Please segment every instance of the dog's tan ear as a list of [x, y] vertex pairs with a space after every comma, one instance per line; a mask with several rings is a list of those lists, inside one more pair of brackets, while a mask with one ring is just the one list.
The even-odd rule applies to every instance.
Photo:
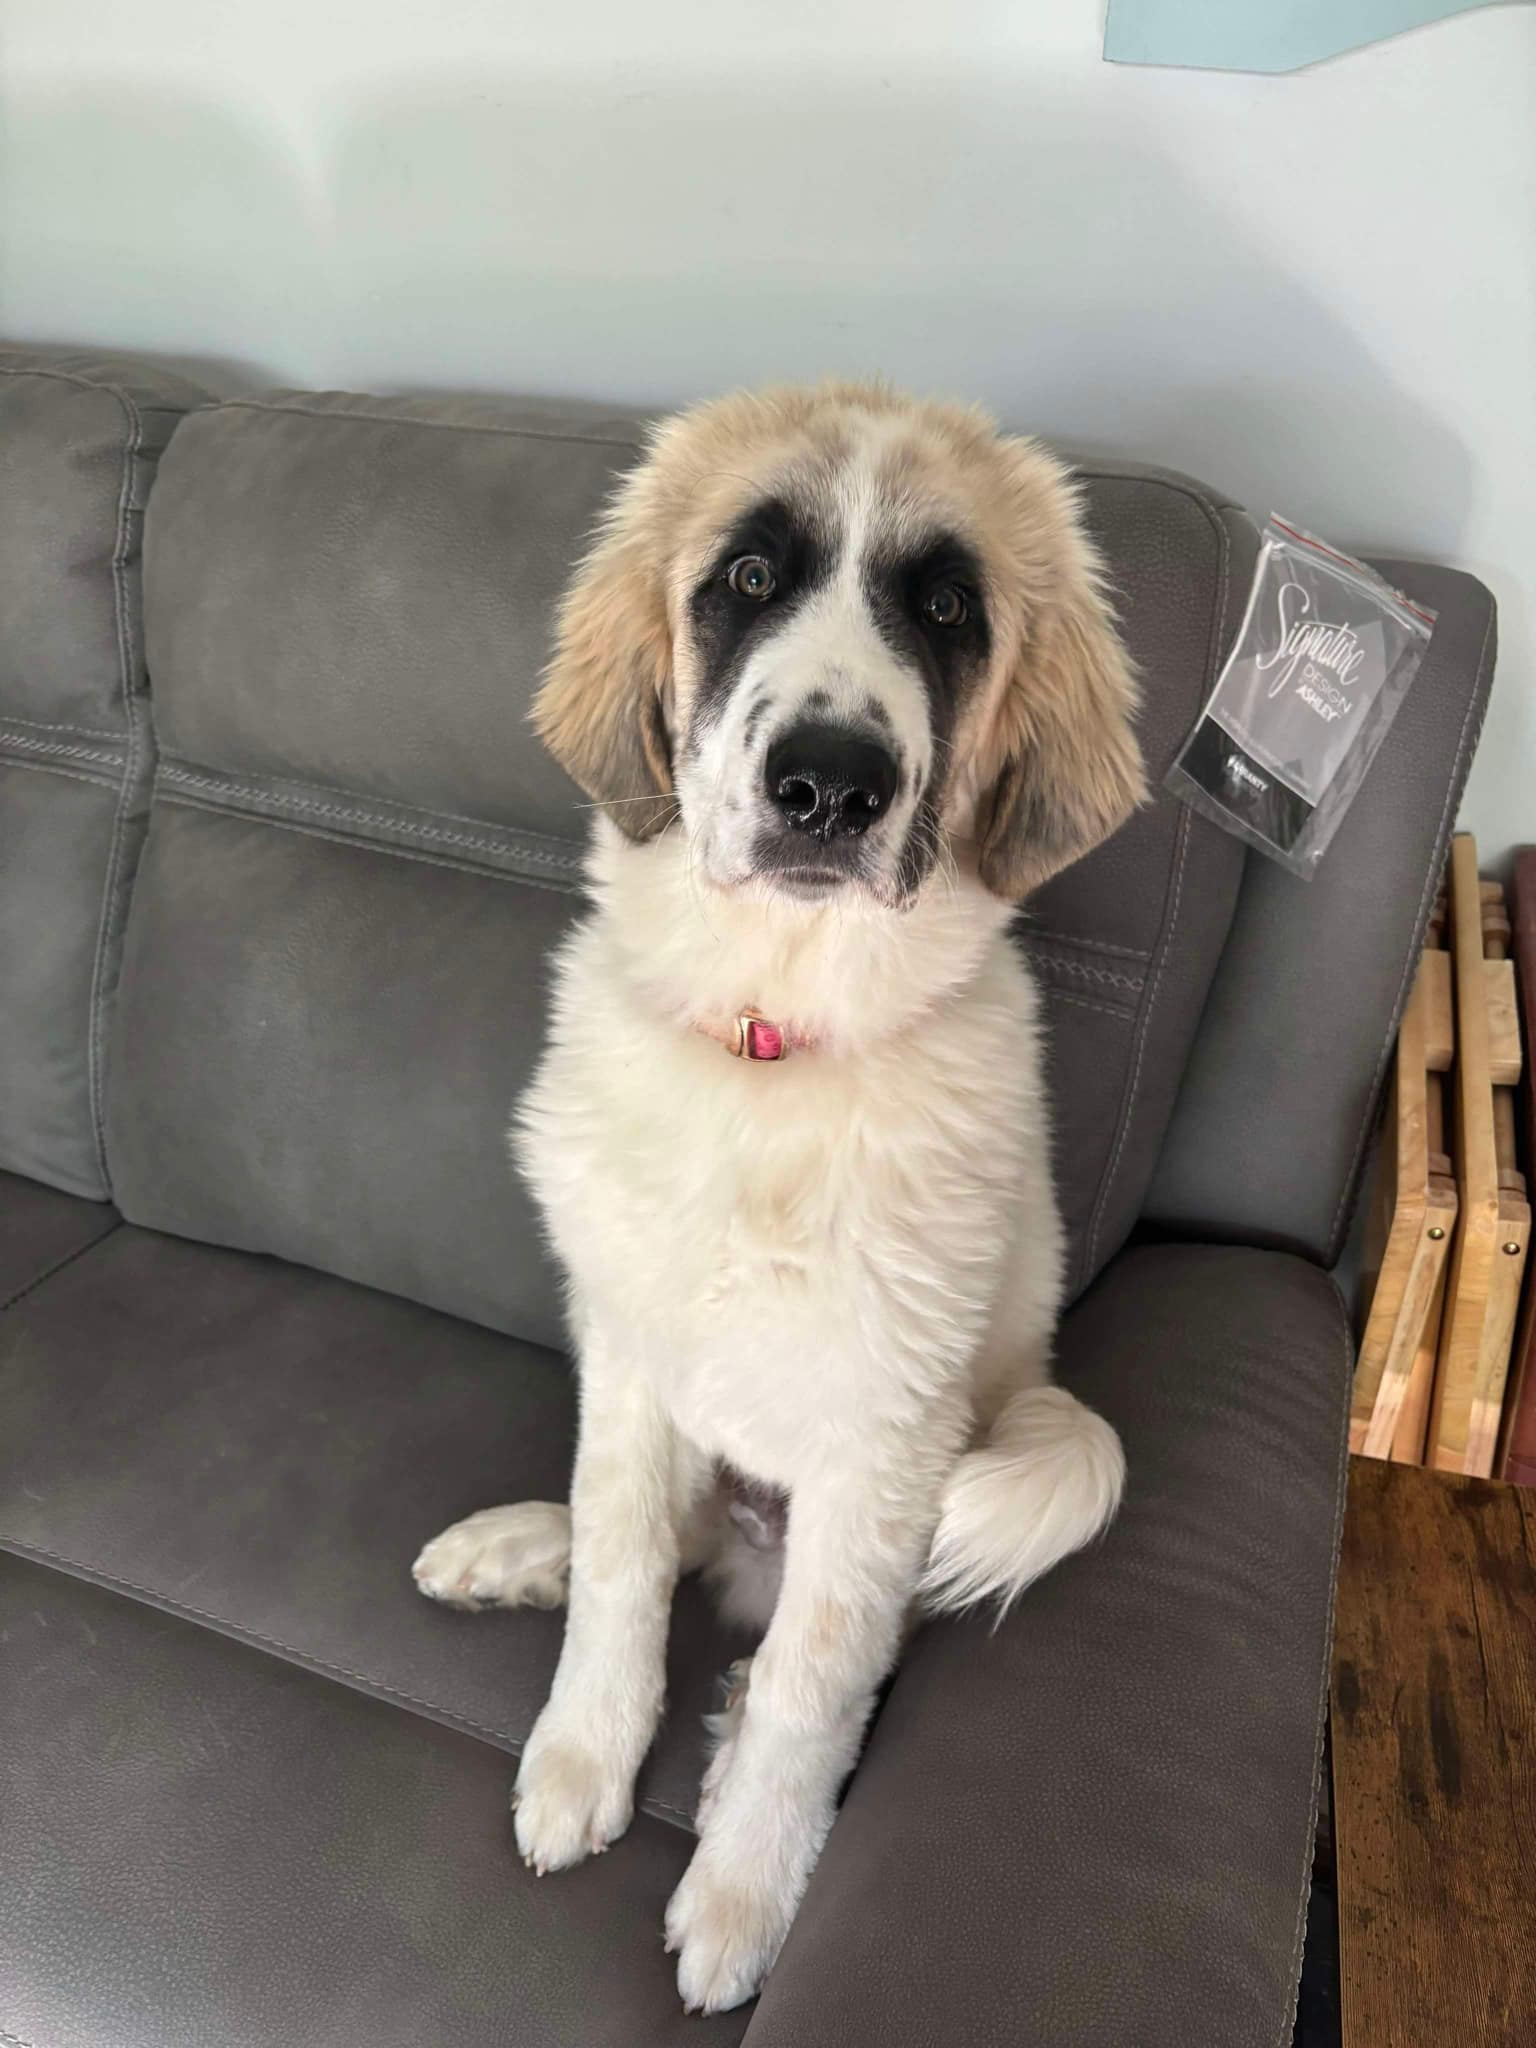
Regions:
[[632, 487], [620, 496], [602, 537], [579, 569], [559, 611], [555, 650], [532, 709], [533, 725], [554, 758], [586, 794], [600, 804], [629, 837], [640, 842], [655, 836], [676, 813], [665, 707], [671, 684], [672, 648], [662, 576], [636, 527], [643, 523]]
[[980, 878], [995, 895], [1017, 902], [1113, 833], [1147, 795], [1144, 766], [1132, 723], [1139, 699], [1131, 665], [1101, 591], [1096, 561], [1076, 531], [1053, 576], [1054, 589], [1037, 604], [1026, 624], [998, 714], [998, 731], [991, 750], [1001, 767], [979, 803], [977, 821]]

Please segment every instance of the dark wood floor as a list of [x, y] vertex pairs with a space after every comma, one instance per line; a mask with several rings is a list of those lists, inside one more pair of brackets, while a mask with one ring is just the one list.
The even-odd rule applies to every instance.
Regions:
[[1333, 1814], [1343, 2032], [1345, 2048], [1531, 2048], [1536, 2041], [1536, 1495], [1528, 1490], [1359, 1458], [1353, 1462], [1338, 1593], [1331, 1722]]

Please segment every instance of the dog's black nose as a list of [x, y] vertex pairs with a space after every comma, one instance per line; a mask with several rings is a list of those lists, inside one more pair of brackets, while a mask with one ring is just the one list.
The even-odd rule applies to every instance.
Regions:
[[807, 722], [793, 728], [770, 747], [765, 768], [765, 792], [790, 829], [825, 842], [862, 833], [888, 809], [897, 788], [897, 764], [879, 742], [843, 728]]

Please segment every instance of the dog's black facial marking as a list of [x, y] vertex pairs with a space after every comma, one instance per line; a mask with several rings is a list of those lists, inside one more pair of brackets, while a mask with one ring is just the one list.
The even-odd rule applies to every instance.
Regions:
[[855, 730], [884, 751], [892, 772], [880, 816], [901, 805], [894, 836], [883, 829], [822, 842], [795, 818], [764, 826], [744, 851], [751, 872], [773, 877], [778, 888], [811, 900], [849, 883], [864, 883], [891, 905], [913, 901], [943, 856], [943, 818], [956, 732], [968, 702], [988, 672], [994, 645], [979, 554], [953, 531], [920, 528], [912, 499], [878, 509], [872, 535], [849, 525], [852, 502], [838, 476], [807, 475], [748, 509], [722, 537], [686, 602], [698, 674], [682, 748], [695, 760], [704, 750], [750, 665], [755, 676], [773, 637], [834, 582], [852, 544], [860, 547], [856, 603], [921, 698], [929, 739], [918, 764], [898, 737], [915, 709], [905, 695], [885, 701], [885, 684], [854, 650], [840, 660], [836, 633], [845, 629], [850, 650], [859, 648], [859, 622], [829, 611], [826, 637], [814, 643], [819, 674], [794, 675], [788, 699], [759, 679], [739, 716], [740, 748], [756, 769], [782, 735], [773, 729], [780, 718]]
[[986, 673], [992, 645], [979, 560], [966, 542], [951, 534], [936, 534], [919, 547], [876, 546], [863, 562], [863, 583], [876, 626], [898, 660], [922, 678], [934, 748], [926, 786], [921, 790], [899, 859], [897, 881], [899, 898], [909, 901], [936, 865], [942, 838], [940, 822], [955, 729], [967, 701]]
[[[717, 718], [752, 651], [789, 621], [809, 596], [828, 581], [836, 564], [836, 538], [808, 509], [774, 497], [747, 510], [724, 537], [707, 572], [691, 594], [690, 616], [700, 661], [700, 680], [692, 714], [694, 733]], [[732, 587], [731, 568], [745, 558], [760, 558], [772, 573], [771, 595], [758, 599]], [[762, 707], [762, 699], [753, 708], [754, 717]]]
[[[969, 694], [984, 673], [991, 653], [991, 633], [985, 607], [981, 567], [973, 550], [955, 535], [937, 534], [919, 548], [876, 547], [863, 564], [863, 582], [875, 622], [894, 655], [921, 676], [929, 698], [930, 718], [938, 752], [943, 752]], [[938, 623], [953, 609], [958, 615], [955, 623]]]

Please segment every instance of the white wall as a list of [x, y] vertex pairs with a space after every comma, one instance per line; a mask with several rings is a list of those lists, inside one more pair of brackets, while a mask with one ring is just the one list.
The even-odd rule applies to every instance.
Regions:
[[212, 0], [8, 0], [0, 22], [0, 331], [21, 340], [93, 340], [186, 357], [232, 382], [547, 390], [670, 402], [743, 380], [859, 369], [988, 399], [1011, 420], [1081, 444], [1174, 463], [1349, 543], [1455, 560], [1486, 577], [1504, 612], [1502, 679], [1465, 809], [1489, 856], [1536, 831], [1536, 745], [1530, 567], [1536, 548], [1536, 9], [1494, 6], [1289, 78], [1110, 68], [1099, 57], [1102, 0], [773, 0], [279, 0], [239, 7]]

